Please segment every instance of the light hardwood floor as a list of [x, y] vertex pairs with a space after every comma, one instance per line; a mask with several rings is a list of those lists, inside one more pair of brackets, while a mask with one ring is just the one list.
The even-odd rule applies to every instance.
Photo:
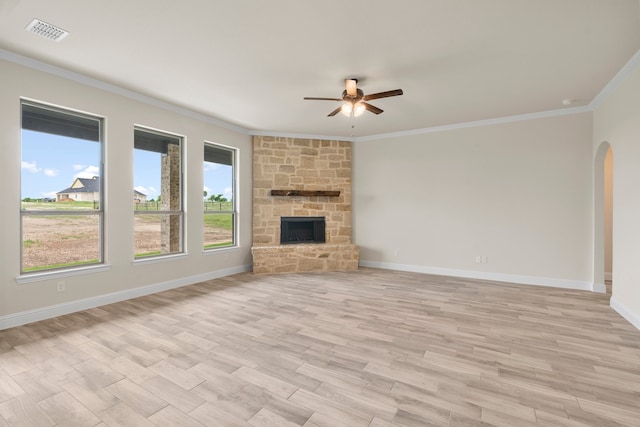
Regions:
[[371, 269], [348, 272], [313, 273], [266, 276], [242, 274], [69, 315], [0, 332], [0, 426], [296, 426], [317, 427], [362, 426], [377, 427], [400, 426], [640, 426], [640, 332], [609, 308], [607, 296], [586, 292], [516, 285]]

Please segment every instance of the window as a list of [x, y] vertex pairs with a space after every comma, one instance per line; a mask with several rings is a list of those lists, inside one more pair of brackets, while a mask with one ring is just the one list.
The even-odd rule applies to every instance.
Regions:
[[28, 101], [22, 101], [21, 158], [21, 273], [26, 273], [103, 263], [103, 188], [102, 178], [103, 162], [102, 119], [90, 115], [73, 112]]
[[204, 146], [204, 164], [203, 181], [204, 189], [203, 193], [204, 201], [204, 250], [235, 246], [236, 203], [235, 190], [235, 150], [207, 142]]
[[183, 252], [183, 225], [184, 221], [182, 179], [182, 138], [175, 135], [139, 128], [134, 129], [134, 183], [132, 203], [134, 210], [134, 235], [135, 247], [134, 251], [136, 259], [180, 253]]

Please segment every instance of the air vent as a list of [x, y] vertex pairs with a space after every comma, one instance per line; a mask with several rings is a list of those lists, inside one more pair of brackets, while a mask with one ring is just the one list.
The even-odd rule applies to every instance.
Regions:
[[34, 19], [25, 29], [26, 30], [33, 33], [41, 36], [53, 41], [59, 42], [67, 36], [70, 33], [62, 29], [51, 24], [45, 22], [38, 19]]

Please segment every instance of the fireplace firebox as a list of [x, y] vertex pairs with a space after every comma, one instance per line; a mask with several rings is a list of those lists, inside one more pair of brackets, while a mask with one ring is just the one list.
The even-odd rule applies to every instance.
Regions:
[[326, 243], [325, 228], [325, 217], [281, 217], [281, 233], [280, 244], [322, 243]]

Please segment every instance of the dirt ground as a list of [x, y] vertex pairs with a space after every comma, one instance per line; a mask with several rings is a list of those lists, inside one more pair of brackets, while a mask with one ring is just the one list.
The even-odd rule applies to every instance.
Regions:
[[[23, 269], [40, 266], [48, 266], [65, 263], [90, 261], [99, 258], [98, 247], [97, 216], [51, 216], [47, 217], [31, 216], [24, 217], [23, 230]], [[159, 251], [161, 232], [159, 219], [150, 223], [148, 217], [135, 215], [135, 254]], [[208, 227], [205, 230], [204, 241], [205, 245], [231, 241], [231, 231]]]

